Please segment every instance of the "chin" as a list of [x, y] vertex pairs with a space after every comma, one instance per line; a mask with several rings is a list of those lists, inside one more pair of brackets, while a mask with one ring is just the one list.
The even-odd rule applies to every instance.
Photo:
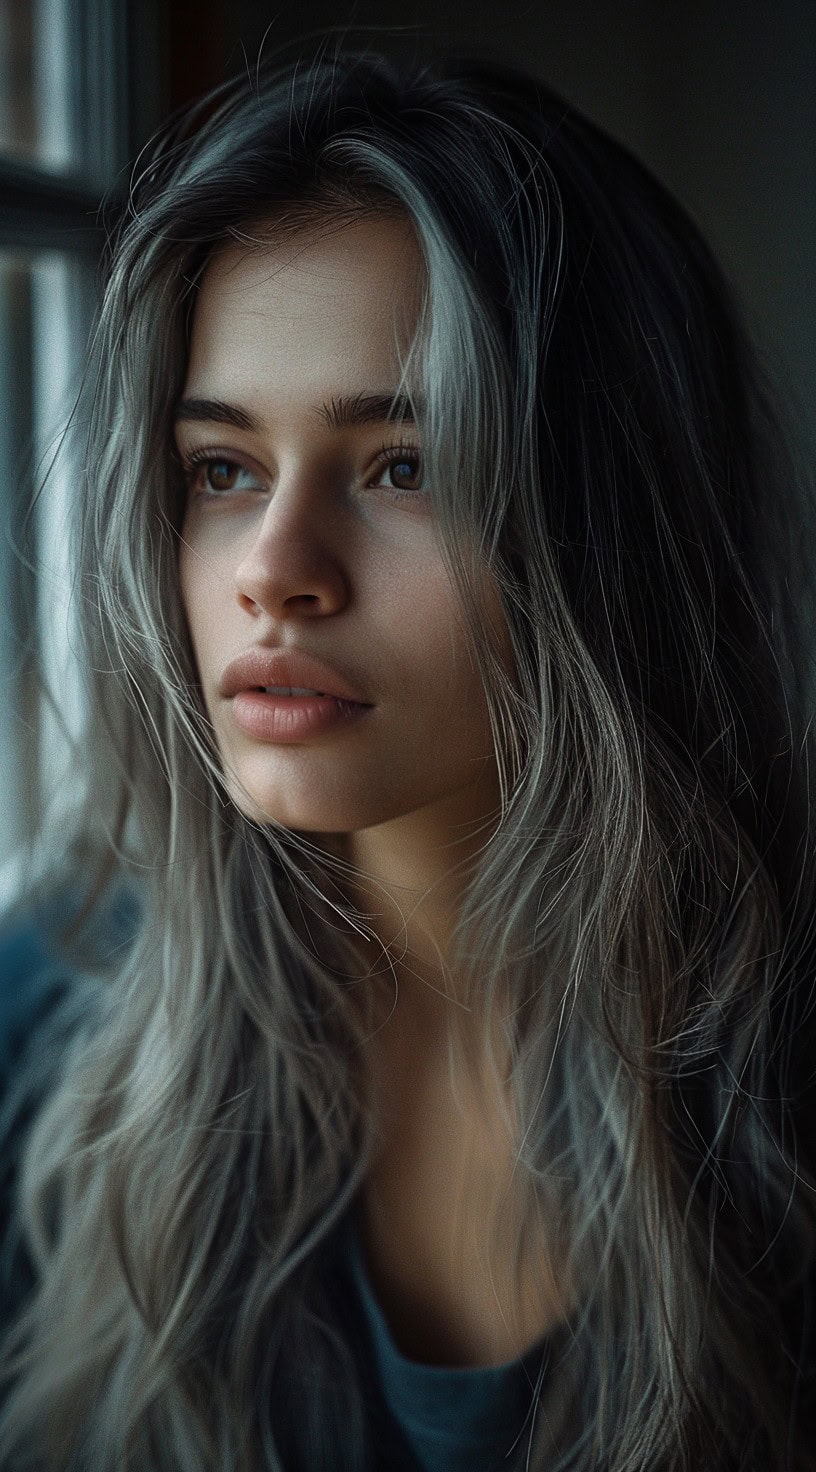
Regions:
[[233, 774], [227, 778], [229, 795], [236, 808], [247, 818], [258, 823], [275, 823], [291, 831], [300, 832], [314, 839], [348, 831], [339, 821], [335, 831], [328, 822], [325, 807], [319, 812], [310, 813], [304, 809], [307, 805], [302, 805], [293, 800], [282, 804], [280, 790], [268, 791], [252, 787], [249, 783], [242, 786], [238, 774]]

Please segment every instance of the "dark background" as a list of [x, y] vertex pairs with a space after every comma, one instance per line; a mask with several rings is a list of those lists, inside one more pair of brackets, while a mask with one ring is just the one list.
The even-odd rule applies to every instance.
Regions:
[[[299, 45], [308, 50], [327, 26], [353, 43], [425, 56], [457, 44], [524, 65], [636, 153], [686, 206], [718, 255], [773, 378], [799, 463], [799, 483], [813, 486], [816, 458], [816, 0], [467, 0], [420, 0], [401, 8], [385, 0], [37, 0], [0, 0], [0, 462], [14, 469], [0, 481], [0, 670], [6, 699], [0, 705], [0, 787], [6, 804], [0, 830], [0, 910], [7, 863], [22, 833], [43, 831], [48, 788], [60, 799], [62, 763], [71, 755], [52, 729], [39, 747], [32, 737], [38, 689], [29, 671], [30, 634], [54, 680], [55, 702], [81, 732], [82, 672], [78, 666], [63, 522], [81, 480], [65, 464], [52, 476], [41, 504], [34, 496], [72, 410], [98, 297], [108, 204], [114, 222], [127, 207], [131, 173], [140, 151], [166, 119], [236, 73], [256, 66], [259, 48], [291, 58]], [[17, 553], [21, 527], [32, 527], [26, 555]]]
[[634, 150], [678, 196], [699, 223], [729, 275], [791, 410], [808, 436], [816, 410], [816, 0], [710, 0], [620, 0], [616, 4], [587, 0], [470, 0], [466, 7], [444, 0], [401, 7], [385, 3], [328, 4], [321, 0], [275, 5], [259, 0], [173, 0], [156, 10], [163, 67], [159, 73], [159, 111], [168, 112], [257, 60], [259, 49], [272, 50], [327, 26], [348, 30], [350, 40], [389, 48], [396, 33], [425, 49], [459, 42], [491, 50], [499, 57], [524, 64]]

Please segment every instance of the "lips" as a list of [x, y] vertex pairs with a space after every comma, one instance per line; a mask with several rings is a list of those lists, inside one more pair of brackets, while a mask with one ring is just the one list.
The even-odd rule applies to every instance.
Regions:
[[248, 651], [226, 666], [218, 691], [225, 698], [230, 698], [245, 690], [259, 690], [271, 686], [294, 688], [307, 688], [335, 698], [362, 705], [370, 705], [341, 674], [309, 652], [292, 648], [277, 647], [277, 649], [257, 648]]

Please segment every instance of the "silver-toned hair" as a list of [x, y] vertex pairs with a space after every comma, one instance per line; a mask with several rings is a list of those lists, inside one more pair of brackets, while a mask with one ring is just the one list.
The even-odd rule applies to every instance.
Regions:
[[[404, 371], [409, 393], [422, 394], [421, 437], [442, 547], [488, 700], [501, 786], [501, 817], [466, 891], [448, 963], [461, 977], [489, 1061], [497, 1006], [505, 1011], [520, 1141], [518, 1262], [533, 1218], [547, 1212], [569, 1326], [534, 1385], [514, 1464], [538, 1472], [798, 1469], [803, 1448], [804, 1302], [814, 1285], [814, 1149], [805, 1114], [814, 870], [806, 653], [805, 487], [793, 472], [763, 375], [726, 283], [689, 216], [632, 156], [533, 77], [468, 56], [405, 64], [326, 42], [304, 60], [266, 63], [170, 125], [135, 169], [129, 211], [117, 228], [73, 433], [88, 436], [73, 540], [90, 719], [75, 756], [80, 798], [57, 862], [53, 832], [32, 839], [30, 863], [43, 893], [61, 876], [93, 872], [92, 902], [123, 874], [138, 893], [142, 918], [130, 947], [100, 976], [76, 968], [55, 1080], [27, 1135], [16, 1210], [38, 1283], [5, 1343], [0, 1462], [10, 1469], [247, 1472], [374, 1466], [359, 1362], [332, 1289], [330, 1241], [370, 1167], [377, 1126], [359, 1057], [395, 986], [388, 957], [349, 897], [350, 869], [305, 835], [245, 816], [231, 797], [199, 686], [176, 575], [182, 491], [169, 425], [183, 381], [196, 284], [216, 247], [396, 209], [413, 223], [424, 261], [424, 308]], [[509, 678], [480, 592], [486, 569], [500, 588], [516, 665]]]

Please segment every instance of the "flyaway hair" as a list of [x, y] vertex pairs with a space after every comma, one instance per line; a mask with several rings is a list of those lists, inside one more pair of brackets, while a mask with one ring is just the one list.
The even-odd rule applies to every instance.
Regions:
[[[332, 1289], [330, 1244], [371, 1163], [376, 1123], [360, 1064], [362, 1044], [394, 997], [390, 959], [349, 898], [349, 871], [307, 835], [244, 814], [232, 798], [204, 705], [179, 595], [177, 561], [183, 487], [170, 427], [182, 386], [197, 285], [214, 250], [390, 211], [411, 220], [424, 262], [423, 307], [401, 386], [414, 397], [438, 533], [487, 697], [501, 781], [501, 816], [466, 890], [450, 957], [491, 1056], [491, 1018], [503, 1007], [520, 1141], [516, 1174], [527, 1203], [517, 1235], [543, 1210], [570, 1293], [564, 1330], [530, 1392], [530, 1417], [507, 1465], [540, 1472], [794, 1472], [813, 1466], [816, 1131], [812, 1077], [815, 883], [811, 777], [813, 497], [733, 293], [690, 216], [634, 156], [534, 76], [468, 53], [399, 62], [328, 39], [294, 59], [268, 57], [171, 122], [135, 164], [128, 208], [113, 228], [88, 364], [70, 431], [81, 465], [72, 543], [88, 716], [75, 756], [76, 808], [30, 841], [25, 905], [82, 876], [88, 914], [123, 881], [140, 904], [133, 938], [100, 968], [77, 959], [55, 1026], [54, 1076], [34, 1115], [22, 1160], [15, 1223], [36, 1270], [36, 1286], [4, 1341], [0, 1465], [14, 1472], [312, 1472], [377, 1466], [359, 1356]], [[480, 594], [486, 569], [497, 579], [515, 654], [510, 679]], [[41, 1054], [19, 1073], [18, 1095], [37, 1092]]]

